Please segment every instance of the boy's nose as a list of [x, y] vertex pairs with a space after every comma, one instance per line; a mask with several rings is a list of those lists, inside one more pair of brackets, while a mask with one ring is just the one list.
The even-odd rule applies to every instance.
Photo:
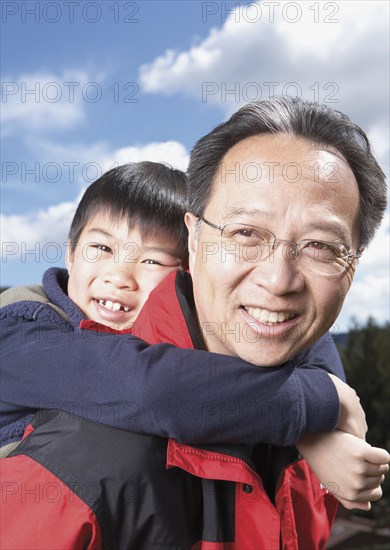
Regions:
[[132, 270], [128, 269], [115, 269], [107, 272], [104, 277], [104, 281], [106, 284], [110, 284], [119, 289], [131, 290], [133, 291], [138, 289], [137, 281], [135, 275]]

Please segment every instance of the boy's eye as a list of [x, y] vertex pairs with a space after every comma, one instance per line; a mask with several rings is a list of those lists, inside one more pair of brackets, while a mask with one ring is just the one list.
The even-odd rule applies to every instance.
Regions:
[[157, 266], [165, 268], [180, 267], [181, 263], [179, 259], [168, 256], [165, 258], [158, 259], [147, 258], [141, 261], [140, 263], [147, 265], [153, 266]]
[[112, 251], [112, 249], [108, 246], [103, 244], [97, 243], [91, 245], [92, 247], [97, 249], [103, 252], [111, 253]]
[[160, 265], [160, 266], [164, 265], [163, 263], [156, 260], [150, 259], [146, 259], [141, 262], [148, 265]]

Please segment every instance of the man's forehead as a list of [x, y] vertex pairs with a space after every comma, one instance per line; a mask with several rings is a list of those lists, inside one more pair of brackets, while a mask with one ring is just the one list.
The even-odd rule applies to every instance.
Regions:
[[[232, 186], [236, 187], [233, 192], [240, 192], [245, 186], [272, 191], [272, 183], [282, 184], [286, 192], [291, 193], [302, 184], [319, 184], [334, 192], [343, 194], [347, 187], [357, 188], [357, 182], [350, 166], [340, 153], [320, 144], [313, 143], [298, 137], [287, 134], [263, 134], [249, 137], [239, 142], [229, 149], [222, 159], [219, 165], [213, 181], [213, 194], [225, 188], [225, 192], [233, 191]], [[314, 185], [307, 190], [316, 192]]]
[[310, 163], [310, 157], [314, 156], [326, 162], [330, 162], [336, 160], [344, 164], [348, 169], [348, 164], [340, 152], [324, 144], [316, 143], [306, 140], [300, 137], [284, 133], [266, 134], [255, 135], [242, 140], [235, 144], [227, 151], [222, 159], [220, 168], [223, 168], [223, 164], [242, 163], [252, 159], [256, 159], [261, 162], [261, 158], [270, 166], [273, 162], [276, 168], [283, 169], [283, 165], [287, 163], [302, 162], [305, 157]]

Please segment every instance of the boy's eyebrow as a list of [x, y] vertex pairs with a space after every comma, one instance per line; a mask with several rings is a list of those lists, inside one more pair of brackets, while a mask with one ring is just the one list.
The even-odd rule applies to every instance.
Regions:
[[142, 249], [143, 252], [162, 252], [177, 257], [179, 257], [178, 251], [170, 248], [158, 246], [143, 246]]
[[100, 228], [90, 228], [87, 233], [89, 234], [92, 233], [99, 233], [109, 238], [113, 238], [114, 236], [108, 232]]
[[[178, 251], [172, 248], [169, 248], [161, 246], [155, 246], [142, 246], [142, 251], [147, 252], [162, 252], [177, 257], [179, 257]], [[108, 238], [114, 238], [115, 240], [115, 236], [108, 232], [100, 228], [90, 228], [87, 233], [89, 234], [92, 233], [99, 233], [104, 236]]]

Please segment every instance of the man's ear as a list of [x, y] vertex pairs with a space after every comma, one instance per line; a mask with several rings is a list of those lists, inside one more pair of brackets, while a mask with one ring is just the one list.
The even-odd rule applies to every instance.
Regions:
[[71, 242], [68, 240], [67, 244], [66, 253], [65, 259], [66, 267], [69, 273], [70, 273], [73, 263], [74, 251], [73, 251], [71, 246]]
[[199, 222], [199, 218], [195, 216], [192, 213], [188, 212], [185, 215], [184, 220], [188, 230], [189, 235], [188, 238], [189, 263], [190, 272], [193, 273], [194, 269], [193, 270], [198, 246], [197, 232], [199, 231], [197, 224]]

